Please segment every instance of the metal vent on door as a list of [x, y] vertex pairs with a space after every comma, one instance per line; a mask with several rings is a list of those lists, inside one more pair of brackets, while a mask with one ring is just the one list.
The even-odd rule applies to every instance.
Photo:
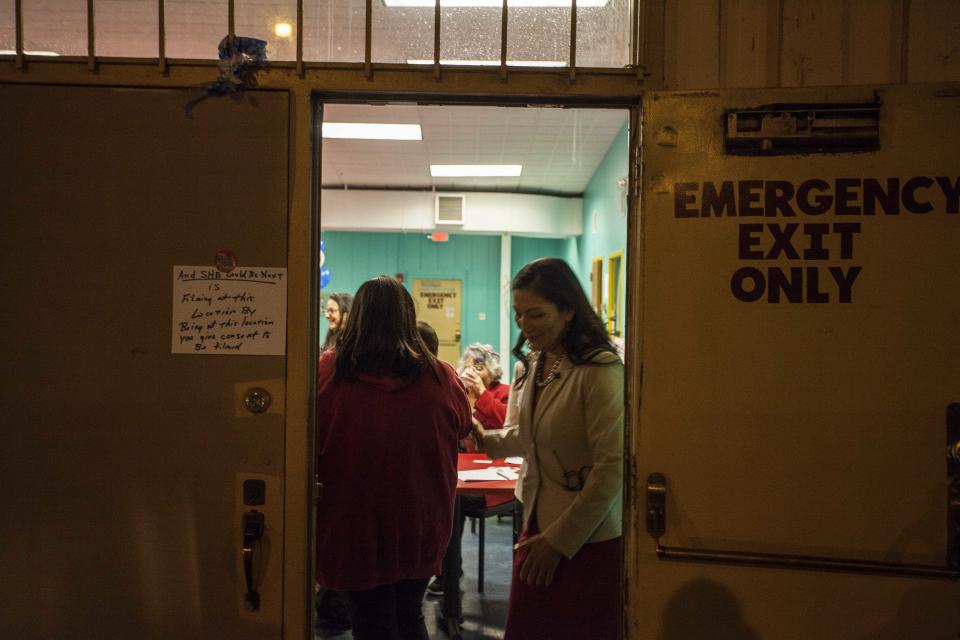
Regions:
[[451, 194], [437, 194], [435, 208], [435, 224], [460, 225], [464, 224], [465, 200], [465, 195], [461, 194], [449, 195]]
[[866, 104], [833, 105], [828, 104], [773, 105], [763, 108], [740, 110], [730, 110], [725, 113], [725, 151], [731, 155], [788, 155], [818, 153], [860, 152], [879, 150], [879, 132], [880, 104]]

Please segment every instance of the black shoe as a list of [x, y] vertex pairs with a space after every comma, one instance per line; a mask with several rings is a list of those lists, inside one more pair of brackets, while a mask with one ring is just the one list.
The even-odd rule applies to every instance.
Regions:
[[426, 593], [431, 595], [438, 596], [442, 596], [444, 592], [444, 588], [442, 580], [442, 576], [437, 576], [432, 579], [426, 588]]
[[341, 631], [350, 629], [352, 626], [349, 606], [343, 593], [325, 589], [318, 593], [316, 600], [317, 626], [329, 630]]

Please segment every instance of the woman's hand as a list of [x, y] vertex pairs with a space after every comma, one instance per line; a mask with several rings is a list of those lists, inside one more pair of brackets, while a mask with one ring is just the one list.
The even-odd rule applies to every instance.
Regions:
[[485, 430], [481, 423], [474, 417], [472, 419], [471, 434], [478, 450], [483, 451], [483, 439], [485, 435]]
[[516, 549], [527, 548], [528, 552], [520, 569], [520, 579], [528, 585], [546, 587], [551, 584], [562, 556], [541, 534], [537, 534], [517, 544]]
[[473, 406], [485, 390], [485, 387], [481, 378], [477, 372], [471, 368], [467, 368], [461, 375], [461, 379], [464, 383], [471, 407]]

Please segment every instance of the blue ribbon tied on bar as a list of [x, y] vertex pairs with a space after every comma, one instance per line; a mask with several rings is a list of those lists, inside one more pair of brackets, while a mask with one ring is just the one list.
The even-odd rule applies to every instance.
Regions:
[[198, 103], [207, 98], [221, 96], [257, 86], [256, 72], [268, 66], [267, 51], [267, 41], [258, 38], [228, 35], [221, 40], [218, 46], [218, 56], [219, 60], [217, 80], [207, 88], [206, 94], [189, 102], [185, 110], [189, 113]]
[[266, 41], [258, 38], [239, 36], [225, 36], [218, 45], [219, 73], [217, 81], [210, 87], [210, 92], [215, 95], [220, 95], [252, 87], [257, 85], [255, 74], [258, 70], [267, 66]]

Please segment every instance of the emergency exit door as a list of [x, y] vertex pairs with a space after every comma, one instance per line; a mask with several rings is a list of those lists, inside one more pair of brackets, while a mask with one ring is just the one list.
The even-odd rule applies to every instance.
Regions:
[[[283, 340], [249, 356], [250, 334], [283, 331], [288, 208], [288, 98], [284, 92], [260, 92], [203, 101], [186, 112], [197, 91], [25, 86], [0, 86], [2, 155], [0, 270], [5, 274], [0, 341], [0, 395], [4, 441], [0, 454], [3, 494], [0, 601], [2, 636], [17, 639], [93, 638], [269, 640], [282, 637], [284, 406], [286, 366]], [[229, 279], [272, 279], [270, 301], [250, 288], [237, 315], [213, 316]], [[173, 315], [188, 294], [193, 296], [183, 336], [197, 328], [194, 353], [176, 353], [178, 325]], [[183, 290], [177, 283], [177, 265], [184, 266], [205, 289]], [[207, 338], [240, 315], [245, 328]]]
[[429, 323], [437, 333], [439, 341], [439, 358], [455, 366], [461, 356], [461, 291], [462, 281], [458, 279], [436, 279], [414, 278], [412, 282], [412, 293], [417, 309], [417, 319]]
[[948, 477], [947, 445], [950, 404], [960, 402], [960, 261], [960, 147], [960, 97], [947, 87], [912, 87], [851, 89], [732, 91], [648, 95], [644, 100], [642, 205], [638, 294], [642, 377], [633, 453], [632, 501], [635, 515], [626, 563], [629, 592], [628, 637], [647, 640], [953, 639], [960, 634], [960, 585], [957, 580], [957, 479]]

